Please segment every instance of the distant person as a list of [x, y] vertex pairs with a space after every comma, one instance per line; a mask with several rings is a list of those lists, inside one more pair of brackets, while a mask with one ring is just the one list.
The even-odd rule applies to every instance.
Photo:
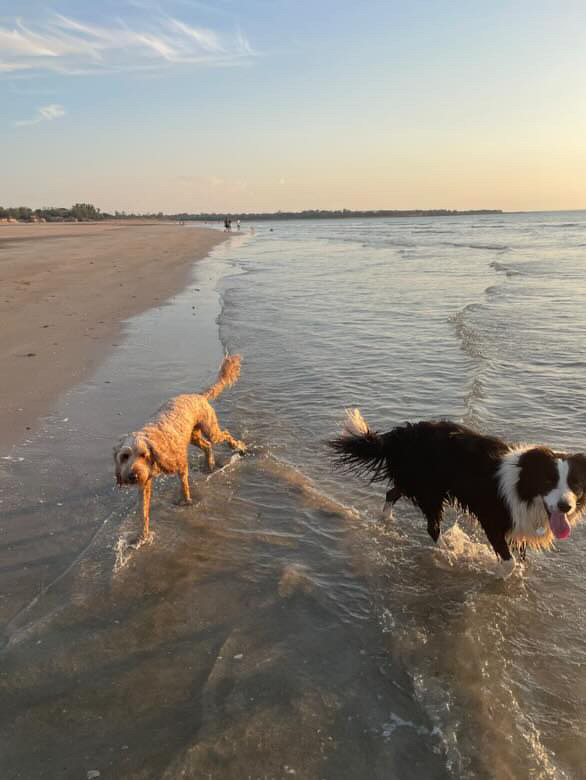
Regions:
[[224, 221], [224, 224], [225, 232], [229, 232], [231, 228], [231, 221], [227, 216]]
[[240, 219], [237, 219], [237, 230], [240, 231], [241, 224]]

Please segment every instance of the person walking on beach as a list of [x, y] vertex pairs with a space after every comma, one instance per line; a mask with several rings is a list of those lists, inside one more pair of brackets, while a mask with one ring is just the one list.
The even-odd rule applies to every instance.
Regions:
[[237, 230], [240, 231], [241, 224], [240, 219], [237, 219]]

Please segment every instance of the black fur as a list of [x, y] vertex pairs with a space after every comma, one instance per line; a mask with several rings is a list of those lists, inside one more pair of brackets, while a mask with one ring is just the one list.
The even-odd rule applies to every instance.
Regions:
[[403, 497], [419, 507], [426, 518], [428, 533], [436, 542], [439, 536], [444, 503], [455, 503], [477, 517], [496, 554], [505, 561], [512, 557], [506, 537], [512, 527], [508, 509], [498, 490], [497, 471], [503, 456], [510, 448], [498, 438], [481, 435], [462, 425], [447, 421], [430, 422], [407, 423], [383, 434], [370, 431], [364, 436], [346, 435], [333, 440], [330, 445], [336, 452], [336, 460], [348, 469], [361, 473], [370, 473], [372, 481], [388, 480], [394, 486], [387, 494], [387, 500], [392, 503]]
[[557, 482], [558, 474], [554, 459], [556, 455], [546, 447], [535, 447], [522, 454], [519, 459], [519, 478], [517, 484], [517, 491], [521, 500], [530, 501], [544, 489], [553, 488]]
[[[369, 474], [372, 482], [387, 481], [392, 485], [386, 495], [386, 502], [391, 505], [403, 497], [420, 508], [427, 521], [427, 531], [435, 542], [439, 537], [444, 505], [450, 503], [459, 506], [477, 518], [497, 556], [506, 561], [512, 559], [508, 539], [524, 558], [526, 544], [532, 545], [531, 538], [519, 517], [519, 505], [533, 511], [535, 499], [543, 498], [543, 517], [553, 517], [554, 511], [571, 512], [573, 525], [586, 511], [586, 457], [583, 453], [573, 454], [560, 453], [543, 446], [515, 448], [498, 438], [480, 434], [463, 425], [446, 421], [407, 423], [382, 434], [367, 430], [360, 434], [346, 433], [329, 443], [335, 452], [335, 459], [345, 468], [360, 474]], [[561, 463], [567, 463], [567, 486], [561, 481]], [[513, 505], [517, 507], [517, 526], [513, 526], [511, 511]]]

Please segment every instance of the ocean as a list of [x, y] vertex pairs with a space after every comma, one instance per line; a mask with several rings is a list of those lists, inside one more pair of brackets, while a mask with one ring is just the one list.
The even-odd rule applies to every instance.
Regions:
[[[580, 527], [548, 554], [532, 553], [505, 583], [495, 577], [496, 560], [477, 524], [453, 510], [447, 511], [440, 545], [433, 546], [419, 511], [401, 501], [390, 524], [379, 522], [385, 489], [333, 469], [326, 442], [340, 431], [345, 408], [357, 406], [374, 429], [385, 430], [407, 420], [450, 418], [513, 441], [541, 442], [568, 451], [586, 450], [584, 263], [586, 251], [586, 211], [428, 218], [319, 220], [243, 224], [243, 230], [195, 265], [189, 288], [168, 302], [127, 322], [125, 336], [94, 376], [62, 397], [38, 434], [0, 459], [0, 687], [0, 776], [8, 778], [85, 777], [98, 770], [104, 778], [585, 778], [586, 662], [586, 528]], [[177, 479], [159, 478], [151, 511], [156, 540], [130, 555], [123, 542], [138, 526], [135, 493], [114, 487], [111, 448], [120, 434], [136, 429], [169, 395], [200, 390], [212, 381], [225, 349], [243, 355], [242, 379], [215, 403], [222, 425], [249, 443], [252, 453], [242, 458], [218, 448], [219, 470], [207, 475], [199, 450], [190, 454], [194, 506], [176, 507]]]

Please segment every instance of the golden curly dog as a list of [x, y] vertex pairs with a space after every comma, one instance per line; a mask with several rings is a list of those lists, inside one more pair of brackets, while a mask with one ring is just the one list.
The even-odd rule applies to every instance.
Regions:
[[234, 439], [229, 432], [221, 429], [215, 412], [209, 401], [217, 398], [223, 390], [236, 382], [240, 374], [240, 356], [226, 356], [222, 363], [216, 383], [203, 393], [179, 395], [167, 401], [142, 429], [123, 436], [114, 448], [115, 473], [118, 486], [135, 485], [139, 487], [144, 530], [138, 541], [146, 541], [149, 537], [149, 514], [153, 478], [160, 474], [178, 474], [182, 490], [182, 503], [191, 504], [191, 499], [188, 478], [188, 444], [196, 445], [204, 451], [209, 469], [214, 469], [213, 443], [227, 442], [234, 450], [246, 451], [246, 445], [241, 441]]

